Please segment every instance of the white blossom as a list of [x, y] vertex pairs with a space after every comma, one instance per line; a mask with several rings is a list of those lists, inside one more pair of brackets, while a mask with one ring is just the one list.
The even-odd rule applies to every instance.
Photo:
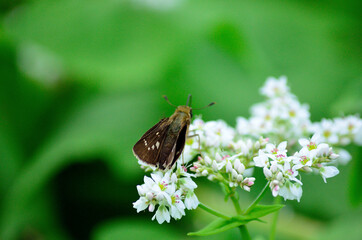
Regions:
[[169, 170], [165, 172], [159, 171], [155, 171], [151, 173], [151, 177], [144, 176], [144, 184], [137, 186], [137, 190], [140, 196], [140, 197], [137, 201], [133, 203], [133, 207], [139, 212], [148, 209], [151, 213], [157, 208], [157, 210], [152, 220], [156, 219], [160, 225], [165, 221], [170, 223], [170, 218], [179, 219], [185, 214], [185, 208], [192, 209], [197, 207], [198, 201], [194, 191], [197, 186], [195, 182], [190, 178], [194, 176], [186, 172], [182, 166], [178, 164], [177, 168]]
[[271, 77], [267, 78], [265, 85], [260, 89], [260, 93], [270, 98], [275, 97], [283, 96], [287, 94], [289, 92], [289, 88], [287, 85], [287, 78], [284, 76], [283, 76], [278, 79]]
[[332, 166], [322, 166], [319, 171], [320, 171], [320, 173], [325, 183], [327, 182], [326, 179], [326, 178], [330, 178], [335, 176], [340, 173], [339, 172], [339, 171], [336, 167]]

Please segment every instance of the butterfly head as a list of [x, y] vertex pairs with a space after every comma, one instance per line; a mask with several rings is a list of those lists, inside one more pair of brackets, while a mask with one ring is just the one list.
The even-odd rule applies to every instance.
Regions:
[[[192, 112], [193, 108], [191, 106], [192, 99], [192, 95], [190, 94], [189, 93], [186, 105], [178, 106], [175, 105], [171, 103], [167, 97], [168, 96], [163, 96], [166, 101], [172, 106], [176, 108], [176, 109], [175, 113], [179, 112], [180, 113], [184, 113], [190, 116], [191, 119], [192, 115]], [[194, 108], [194, 110], [198, 110], [203, 109], [207, 107], [211, 106], [215, 104], [215, 102], [213, 102], [201, 108]]]

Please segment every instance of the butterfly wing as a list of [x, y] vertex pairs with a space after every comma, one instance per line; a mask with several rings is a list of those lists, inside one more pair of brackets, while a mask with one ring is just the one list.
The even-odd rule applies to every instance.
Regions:
[[180, 133], [177, 140], [175, 147], [175, 155], [172, 161], [170, 166], [172, 166], [177, 160], [180, 156], [184, 148], [187, 134], [188, 126], [189, 125], [185, 125], [180, 132]]
[[163, 144], [162, 145], [158, 161], [158, 166], [160, 169], [171, 168], [177, 160], [181, 154], [184, 148], [187, 131], [188, 126], [189, 125], [185, 124], [182, 126], [178, 125], [172, 122], [167, 132], [167, 135], [165, 140]]
[[159, 156], [167, 134], [168, 129], [170, 124], [168, 123], [169, 118], [163, 118], [159, 122], [147, 131], [133, 147], [133, 152], [136, 157], [140, 160], [149, 164], [153, 165], [158, 166], [158, 162]]

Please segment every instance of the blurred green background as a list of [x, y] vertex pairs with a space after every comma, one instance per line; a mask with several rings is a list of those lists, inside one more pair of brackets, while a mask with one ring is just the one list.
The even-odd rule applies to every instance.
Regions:
[[[2, 0], [0, 4], [0, 240], [25, 239], [202, 239], [187, 237], [186, 233], [201, 228], [213, 218], [200, 210], [190, 211], [179, 221], [161, 225], [151, 221], [152, 213], [136, 213], [131, 204], [138, 199], [136, 185], [143, 183], [143, 174], [131, 152], [132, 146], [144, 132], [162, 117], [172, 114], [173, 110], [161, 97], [165, 93], [175, 105], [185, 104], [188, 92], [194, 95], [193, 106], [200, 107], [216, 100], [217, 105], [199, 112], [205, 120], [224, 119], [233, 127], [237, 116], [248, 116], [250, 105], [263, 100], [257, 91], [268, 76], [287, 75], [292, 92], [304, 103], [309, 103], [313, 121], [362, 112], [361, 29], [360, 1], [294, 1], [287, 1], [143, 0], [126, 1], [118, 0], [89, 1], [81, 0]], [[324, 184], [320, 176], [303, 176], [303, 196], [300, 203], [289, 201], [281, 213], [276, 239], [361, 239], [362, 234], [361, 183], [361, 148], [349, 146], [353, 159], [348, 165], [340, 167], [341, 173]], [[222, 204], [223, 194], [216, 185], [200, 180], [196, 192], [201, 201], [222, 211], [233, 212], [230, 203]], [[268, 236], [269, 224], [252, 223], [249, 230], [256, 240]], [[250, 194], [241, 194], [242, 204], [247, 205], [263, 186], [263, 182], [258, 181]], [[232, 230], [206, 239], [234, 239], [239, 237], [238, 231]], [[272, 202], [272, 196], [267, 196], [264, 203]]]

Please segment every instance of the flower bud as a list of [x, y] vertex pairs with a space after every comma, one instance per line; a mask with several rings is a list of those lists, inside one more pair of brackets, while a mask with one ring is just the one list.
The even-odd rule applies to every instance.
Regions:
[[270, 183], [274, 186], [279, 185], [279, 181], [278, 180], [274, 180]]
[[245, 171], [245, 167], [244, 164], [241, 163], [239, 159], [236, 159], [234, 163], [234, 168], [241, 174]]
[[232, 165], [229, 160], [226, 165], [226, 172], [232, 172], [230, 171], [234, 168], [232, 168]]
[[339, 157], [339, 155], [334, 153], [333, 153], [328, 157], [333, 160]]
[[[254, 177], [250, 177], [246, 179], [248, 179], [248, 186], [249, 186], [253, 185], [255, 181], [255, 178]], [[251, 184], [252, 185], [250, 185], [250, 184]]]
[[176, 183], [178, 179], [176, 174], [174, 172], [171, 176], [171, 182], [172, 182]]
[[216, 161], [219, 162], [223, 159], [222, 158], [219, 153], [216, 153], [215, 158]]
[[243, 188], [244, 190], [250, 192], [250, 187], [244, 185]]
[[203, 175], [201, 176], [207, 176], [208, 175], [208, 171], [206, 170], [207, 169], [203, 170], [201, 174]]
[[277, 184], [272, 190], [272, 194], [275, 198], [278, 194], [279, 190], [279, 186]]
[[237, 177], [237, 181], [239, 182], [243, 181], [243, 176], [239, 174]]
[[237, 171], [234, 169], [232, 169], [231, 172], [233, 178], [236, 179], [237, 179], [238, 175]]
[[151, 212], [153, 212], [155, 208], [155, 205], [151, 204], [150, 203], [148, 210]]
[[277, 172], [278, 168], [276, 164], [272, 164], [270, 168], [270, 171], [273, 173]]
[[153, 193], [149, 192], [147, 194], [146, 192], [146, 197], [148, 200], [152, 200], [154, 196]]
[[218, 171], [218, 166], [215, 160], [213, 160], [212, 165], [213, 170], [216, 172]]
[[277, 179], [277, 180], [281, 181], [283, 178], [283, 174], [280, 172], [279, 172], [276, 177]]
[[306, 172], [312, 172], [312, 169], [308, 166], [304, 166], [302, 169]]
[[137, 185], [137, 190], [139, 195], [141, 196], [145, 194], [146, 192], [141, 185]]
[[253, 144], [251, 140], [252, 139], [248, 139], [246, 143], [246, 145], [248, 149], [248, 150], [252, 148]]
[[237, 157], [234, 162], [234, 168], [237, 169], [240, 165], [241, 163], [239, 159]]
[[207, 155], [204, 159], [204, 160], [207, 165], [211, 165], [212, 161], [211, 160]]
[[268, 179], [272, 177], [272, 172], [266, 167], [264, 167], [263, 170], [265, 177]]

